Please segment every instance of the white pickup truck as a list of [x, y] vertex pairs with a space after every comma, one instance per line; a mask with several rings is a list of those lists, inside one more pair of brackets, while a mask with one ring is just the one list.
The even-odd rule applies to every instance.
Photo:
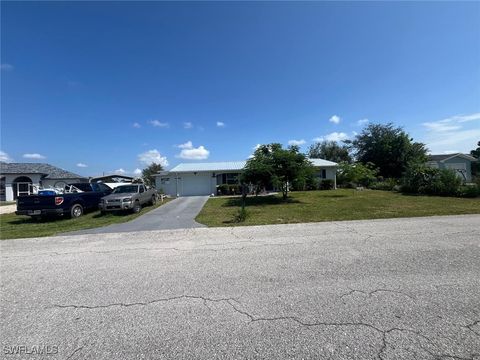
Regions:
[[99, 208], [102, 213], [113, 211], [129, 210], [135, 213], [139, 213], [143, 205], [152, 205], [156, 203], [157, 199], [157, 190], [150, 188], [151, 189], [146, 188], [144, 184], [133, 184], [129, 185], [117, 186], [111, 194], [100, 199]]

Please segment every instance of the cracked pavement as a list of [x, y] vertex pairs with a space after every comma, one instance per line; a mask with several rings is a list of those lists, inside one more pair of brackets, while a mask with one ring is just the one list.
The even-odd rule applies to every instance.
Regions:
[[[229, 228], [206, 228], [128, 233], [91, 234], [46, 238], [1, 241], [1, 359], [8, 359], [312, 359], [480, 359], [480, 215], [317, 223]], [[6, 353], [14, 347], [24, 345], [27, 349], [36, 346], [58, 346], [58, 353], [47, 355]]]

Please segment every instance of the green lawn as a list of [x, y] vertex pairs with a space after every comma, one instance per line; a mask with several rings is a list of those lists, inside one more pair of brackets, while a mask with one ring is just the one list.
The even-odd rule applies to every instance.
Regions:
[[371, 190], [359, 191], [351, 189], [341, 189], [326, 191], [290, 192], [288, 202], [284, 203], [279, 195], [264, 197], [247, 197], [247, 209], [248, 215], [246, 221], [238, 224], [234, 220], [240, 208], [240, 198], [210, 198], [196, 219], [197, 221], [208, 226], [228, 226], [273, 224], [328, 221], [406, 217], [430, 216], [435, 215], [480, 214], [480, 199], [426, 196], [411, 196], [392, 192]]
[[158, 202], [155, 206], [148, 206], [143, 208], [141, 212], [137, 214], [113, 213], [102, 215], [97, 211], [88, 213], [77, 219], [59, 218], [46, 219], [40, 221], [34, 220], [27, 216], [18, 216], [14, 214], [6, 214], [0, 215], [0, 239], [7, 239], [48, 236], [55, 235], [61, 233], [104, 226], [117, 223], [127, 222], [137, 217], [166, 203], [170, 199], [164, 199], [163, 203]]

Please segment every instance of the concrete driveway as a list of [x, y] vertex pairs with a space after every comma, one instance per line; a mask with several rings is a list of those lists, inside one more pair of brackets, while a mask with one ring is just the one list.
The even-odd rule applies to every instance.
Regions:
[[[4, 359], [287, 359], [480, 359], [480, 215], [462, 216], [228, 228], [202, 228], [134, 233], [101, 234], [1, 241], [1, 287], [0, 348]], [[10, 355], [15, 346], [25, 346], [31, 353], [33, 346], [49, 346], [55, 353], [48, 356]]]
[[156, 230], [179, 229], [183, 229], [201, 227], [205, 227], [205, 225], [198, 223], [194, 220], [208, 199], [208, 196], [190, 196], [188, 197], [179, 197], [131, 221], [124, 223], [111, 225], [104, 227], [89, 229], [68, 233], [68, 235], [83, 234], [117, 233], [121, 232], [132, 232]]

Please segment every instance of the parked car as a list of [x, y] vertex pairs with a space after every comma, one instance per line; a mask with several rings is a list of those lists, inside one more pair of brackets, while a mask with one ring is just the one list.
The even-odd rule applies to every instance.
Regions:
[[156, 203], [157, 199], [157, 193], [155, 189], [151, 188], [146, 188], [144, 184], [131, 184], [129, 185], [124, 185], [116, 187], [110, 195], [104, 197], [100, 200], [99, 207], [102, 212], [129, 210], [135, 213], [139, 213], [143, 205], [149, 204], [152, 205]]
[[73, 218], [77, 218], [83, 215], [86, 211], [98, 209], [98, 203], [101, 198], [111, 193], [112, 189], [106, 185], [101, 183], [76, 183], [67, 185], [63, 190], [54, 189], [50, 190], [42, 190], [36, 195], [19, 196], [17, 199], [17, 215], [27, 215], [33, 218], [39, 218], [50, 215], [65, 216], [69, 216]]

